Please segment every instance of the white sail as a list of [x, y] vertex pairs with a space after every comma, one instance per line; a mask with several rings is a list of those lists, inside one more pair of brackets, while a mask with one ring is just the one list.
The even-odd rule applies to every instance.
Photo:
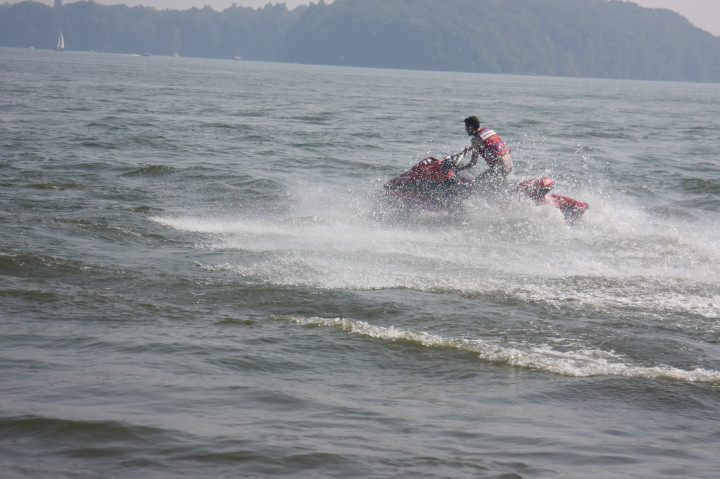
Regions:
[[60, 32], [58, 38], [57, 44], [56, 46], [56, 50], [61, 51], [63, 51], [65, 47], [64, 38], [62, 32]]

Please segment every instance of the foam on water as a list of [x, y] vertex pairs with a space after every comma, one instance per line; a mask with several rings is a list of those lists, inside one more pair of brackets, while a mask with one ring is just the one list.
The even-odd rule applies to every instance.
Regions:
[[594, 206], [573, 229], [563, 226], [561, 215], [551, 207], [538, 207], [520, 202], [499, 207], [472, 198], [460, 215], [420, 212], [388, 221], [373, 215], [381, 206], [369, 191], [335, 191], [306, 187], [295, 194], [287, 212], [265, 216], [256, 212], [212, 216], [188, 213], [153, 218], [157, 222], [174, 228], [206, 235], [202, 248], [230, 253], [216, 263], [202, 265], [209, 270], [220, 270], [253, 280], [277, 284], [360, 290], [406, 288], [423, 291], [447, 291], [465, 294], [484, 294], [490, 291], [505, 291], [522, 301], [543, 302], [557, 307], [619, 310], [642, 309], [649, 304], [667, 314], [691, 314], [709, 318], [720, 318], [720, 295], [718, 291], [720, 255], [718, 226], [709, 220], [679, 218], [651, 213], [629, 203], [597, 192], [579, 193]]
[[686, 370], [664, 365], [650, 367], [631, 364], [624, 358], [612, 352], [579, 347], [571, 351], [558, 351], [550, 345], [504, 344], [500, 340], [474, 339], [451, 337], [445, 337], [417, 330], [372, 325], [366, 322], [345, 318], [328, 318], [285, 316], [275, 319], [290, 321], [304, 326], [323, 327], [340, 330], [357, 336], [389, 342], [403, 342], [415, 344], [428, 348], [437, 348], [476, 353], [480, 360], [495, 364], [502, 364], [549, 372], [555, 374], [577, 377], [602, 376], [615, 376], [673, 380], [694, 383], [706, 383], [720, 386], [720, 371], [698, 368]]

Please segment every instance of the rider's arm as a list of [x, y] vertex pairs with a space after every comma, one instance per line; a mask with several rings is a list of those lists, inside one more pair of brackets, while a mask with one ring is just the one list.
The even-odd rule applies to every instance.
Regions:
[[477, 164], [479, 157], [479, 148], [473, 137], [473, 141], [470, 147], [465, 148], [464, 152], [468, 151], [472, 152], [471, 160], [468, 163], [457, 168], [457, 171], [468, 169], [473, 167]]
[[471, 159], [467, 164], [458, 166], [455, 170], [459, 171], [467, 169], [474, 167], [477, 163], [478, 159], [478, 155], [474, 150]]

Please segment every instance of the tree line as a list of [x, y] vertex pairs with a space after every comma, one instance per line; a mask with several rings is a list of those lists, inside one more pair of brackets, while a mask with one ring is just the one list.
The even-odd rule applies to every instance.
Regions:
[[234, 6], [218, 12], [208, 7], [181, 11], [119, 5], [102, 6], [86, 0], [67, 4], [57, 0], [52, 7], [32, 1], [0, 5], [0, 46], [53, 48], [59, 31], [63, 32], [68, 49], [126, 53], [177, 54], [186, 56], [276, 61], [336, 65], [473, 72], [662, 80], [720, 82], [720, 39], [691, 25], [685, 18], [669, 10], [643, 8], [635, 4], [616, 0], [381, 0], [335, 0], [332, 4], [318, 3], [289, 10], [284, 4], [270, 4], [258, 9]]
[[151, 7], [117, 5], [105, 6], [87, 0], [64, 4], [61, 0], [56, 0], [53, 7], [33, 1], [0, 5], [0, 45], [14, 47], [54, 48], [59, 32], [63, 33], [67, 50], [166, 55], [179, 54], [192, 57], [227, 58], [239, 57], [255, 60], [280, 61], [286, 30], [298, 21], [304, 10], [304, 6], [289, 11], [284, 4], [269, 5], [260, 9], [240, 7], [236, 4], [220, 13], [208, 7], [200, 9], [159, 11]]

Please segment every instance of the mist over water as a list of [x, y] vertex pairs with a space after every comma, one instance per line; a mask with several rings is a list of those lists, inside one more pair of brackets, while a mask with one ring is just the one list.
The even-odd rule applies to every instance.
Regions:
[[[327, 477], [713, 477], [719, 465], [716, 452], [720, 377], [720, 220], [718, 157], [720, 89], [715, 85], [457, 74], [0, 49], [1, 84], [0, 235], [2, 381], [8, 386], [0, 416], [6, 449], [0, 460], [9, 477], [200, 477], [289, 475]], [[476, 114], [511, 146], [515, 168], [512, 180], [551, 175], [557, 183], [554, 192], [588, 202], [591, 208], [574, 227], [565, 226], [557, 210], [512, 198], [499, 204], [474, 196], [456, 213], [396, 210], [381, 199], [382, 184], [426, 156], [453, 154], [468, 144], [461, 120]]]

